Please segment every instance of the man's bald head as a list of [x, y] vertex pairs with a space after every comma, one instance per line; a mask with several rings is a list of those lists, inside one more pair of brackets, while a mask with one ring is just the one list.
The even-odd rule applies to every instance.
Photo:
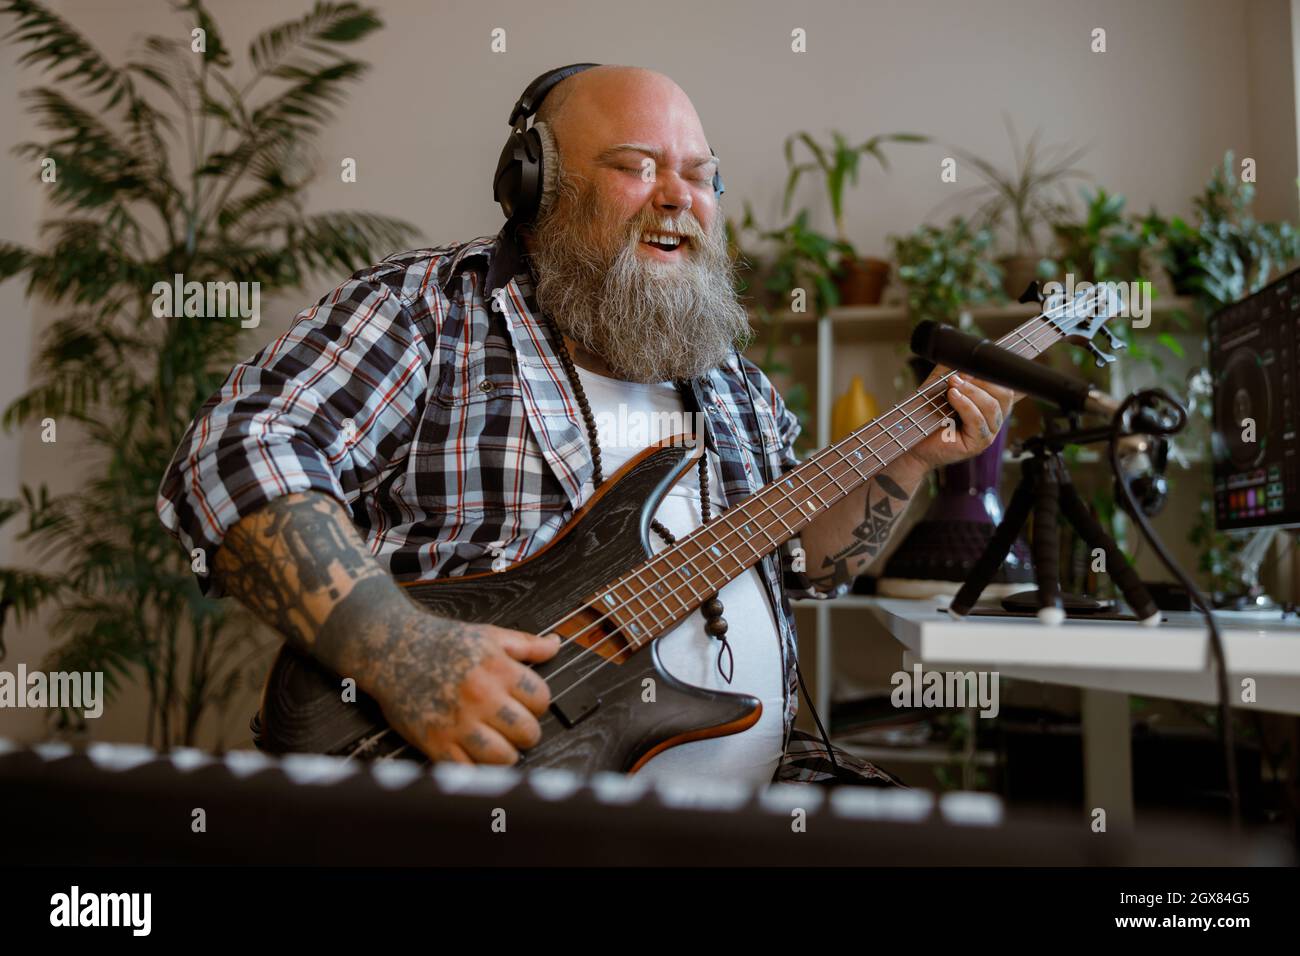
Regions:
[[546, 123], [562, 149], [572, 135], [575, 124], [590, 125], [597, 116], [619, 116], [630, 110], [673, 110], [684, 118], [689, 117], [702, 135], [702, 125], [688, 96], [669, 76], [640, 66], [600, 65], [567, 77], [550, 90], [537, 112], [536, 121]]

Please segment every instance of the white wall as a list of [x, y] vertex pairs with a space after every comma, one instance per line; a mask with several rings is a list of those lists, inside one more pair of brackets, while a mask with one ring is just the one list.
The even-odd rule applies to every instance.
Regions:
[[[1285, 0], [1116, 0], [1084, 2], [1014, 0], [823, 2], [661, 0], [653, 4], [581, 0], [541, 3], [516, 0], [378, 1], [387, 27], [356, 51], [374, 67], [321, 143], [322, 178], [311, 194], [313, 208], [363, 208], [404, 216], [421, 226], [429, 241], [444, 242], [494, 232], [501, 222], [489, 186], [511, 104], [528, 81], [548, 67], [586, 60], [644, 65], [667, 72], [691, 95], [723, 164], [730, 215], [748, 198], [762, 219], [775, 223], [785, 171], [780, 148], [787, 133], [804, 129], [823, 137], [833, 127], [857, 138], [894, 129], [922, 132], [1004, 162], [1011, 159], [1001, 116], [1009, 113], [1023, 136], [1040, 127], [1047, 143], [1067, 140], [1092, 146], [1083, 164], [1105, 188], [1128, 195], [1132, 209], [1183, 213], [1226, 147], [1258, 159], [1262, 215], [1296, 217], [1296, 128], [1290, 4]], [[911, 229], [952, 193], [937, 177], [942, 144], [898, 148], [892, 176], [868, 167], [847, 208], [850, 237], [867, 253], [884, 253], [887, 234]], [[163, 0], [66, 0], [56, 6], [111, 58], [120, 59], [134, 39], [147, 32], [189, 33]], [[0, 496], [14, 494], [19, 480], [65, 489], [76, 483], [81, 460], [74, 440], [44, 447], [32, 433], [0, 438]], [[50, 316], [24, 303], [17, 282], [0, 287], [7, 336], [0, 357], [0, 403], [22, 390], [38, 327]], [[39, 186], [7, 151], [0, 152], [0, 237], [30, 241], [41, 214]], [[308, 0], [222, 0], [210, 4], [239, 59], [257, 30], [309, 8]], [[39, 79], [15, 66], [17, 50], [0, 47], [0, 120], [11, 142], [31, 135], [15, 91]], [[40, 625], [10, 632], [7, 666], [39, 660], [49, 643]], [[97, 736], [129, 738], [140, 734], [140, 712], [128, 704], [94, 726]], [[300, 307], [329, 287], [324, 280], [264, 320], [255, 341], [272, 338]], [[0, 731], [30, 736], [40, 729], [25, 716], [0, 712]], [[830, 220], [811, 181], [799, 198], [817, 207], [816, 224], [829, 229]], [[343, 185], [336, 174], [342, 157], [358, 159], [359, 182]], [[507, 30], [508, 53], [490, 53], [490, 32], [498, 26]], [[1090, 53], [1090, 31], [1105, 28], [1109, 51]], [[807, 30], [808, 53], [790, 53], [790, 32]], [[0, 538], [0, 561], [14, 555]], [[841, 367], [835, 387], [847, 384]]]

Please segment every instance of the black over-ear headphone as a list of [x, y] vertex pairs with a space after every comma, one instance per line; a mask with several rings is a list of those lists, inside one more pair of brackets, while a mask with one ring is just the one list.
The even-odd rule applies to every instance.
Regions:
[[[546, 72], [532, 81], [514, 105], [508, 121], [512, 131], [501, 153], [493, 180], [494, 198], [501, 206], [507, 218], [519, 224], [531, 224], [539, 212], [546, 184], [547, 152], [554, 149], [553, 139], [544, 124], [525, 129], [527, 120], [534, 115], [551, 89], [567, 77], [599, 65], [595, 63], [579, 63]], [[720, 197], [725, 190], [720, 172], [715, 169], [713, 184], [716, 196]]]

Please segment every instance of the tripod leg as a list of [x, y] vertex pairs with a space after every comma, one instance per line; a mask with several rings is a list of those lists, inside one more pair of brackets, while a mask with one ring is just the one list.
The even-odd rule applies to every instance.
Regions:
[[1099, 523], [1079, 496], [1071, 482], [1066, 480], [1061, 483], [1060, 504], [1067, 518], [1079, 533], [1090, 550], [1101, 548], [1105, 556], [1108, 571], [1141, 622], [1149, 627], [1159, 623], [1161, 613], [1132, 566], [1112, 538]]
[[1031, 510], [1036, 479], [1032, 472], [1026, 471], [1015, 491], [1003, 518], [948, 609], [950, 615], [960, 619], [968, 614], [991, 579], [1008, 555]]
[[1060, 488], [1056, 460], [1049, 459], [1044, 462], [1035, 492], [1034, 513], [1031, 546], [1038, 592], [1039, 609], [1038, 618], [1044, 624], [1055, 627], [1065, 620], [1064, 604], [1061, 596], [1059, 572], [1058, 498]]

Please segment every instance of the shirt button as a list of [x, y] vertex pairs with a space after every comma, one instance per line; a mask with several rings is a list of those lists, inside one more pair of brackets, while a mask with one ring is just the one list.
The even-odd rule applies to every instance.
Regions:
[[503, 294], [504, 290], [500, 288], [494, 290], [491, 299], [491, 307], [493, 311], [500, 312], [502, 311], [501, 297]]
[[484, 392], [489, 392], [493, 390], [495, 386], [493, 382], [485, 380], [480, 384], [479, 389]]

